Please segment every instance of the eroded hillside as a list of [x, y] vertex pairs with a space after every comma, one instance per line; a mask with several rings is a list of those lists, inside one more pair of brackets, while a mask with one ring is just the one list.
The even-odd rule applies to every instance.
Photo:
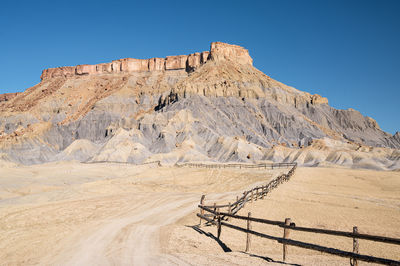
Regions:
[[385, 169], [399, 169], [399, 156], [400, 142], [399, 133], [393, 136], [381, 130], [376, 121], [352, 109], [340, 111], [329, 106], [326, 98], [300, 91], [276, 81], [253, 67], [251, 58], [247, 50], [241, 47], [218, 42], [211, 44], [210, 51], [188, 55], [170, 56], [165, 58], [137, 59], [128, 58], [97, 65], [84, 65], [43, 70], [41, 83], [16, 95], [0, 97], [0, 114], [0, 154], [2, 159], [28, 164], [58, 160], [143, 162], [153, 160], [160, 160], [171, 163], [188, 160], [245, 161], [269, 160], [274, 161], [295, 161], [306, 165], [337, 164], [353, 167]]

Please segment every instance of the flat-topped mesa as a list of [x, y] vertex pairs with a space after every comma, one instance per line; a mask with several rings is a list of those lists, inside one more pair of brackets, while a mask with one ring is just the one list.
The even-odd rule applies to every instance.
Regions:
[[42, 73], [41, 80], [45, 80], [58, 77], [68, 77], [97, 74], [120, 73], [155, 71], [184, 70], [188, 72], [192, 71], [209, 60], [219, 61], [224, 60], [229, 60], [243, 64], [252, 64], [252, 59], [249, 55], [248, 50], [242, 47], [236, 45], [232, 45], [220, 42], [212, 42], [209, 51], [187, 55], [168, 56], [164, 58], [138, 59], [130, 58], [115, 60], [110, 63], [104, 63], [93, 65], [83, 65], [62, 67], [45, 69]]

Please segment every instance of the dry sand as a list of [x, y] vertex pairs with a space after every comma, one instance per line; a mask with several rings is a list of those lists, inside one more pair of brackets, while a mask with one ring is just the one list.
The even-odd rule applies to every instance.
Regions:
[[[192, 227], [198, 223], [195, 213], [201, 195], [205, 193], [207, 202], [229, 202], [244, 190], [262, 182], [266, 182], [281, 172], [277, 170], [265, 172], [258, 170], [227, 170], [178, 168], [149, 165], [137, 166], [126, 164], [103, 163], [99, 164], [83, 164], [75, 162], [60, 162], [31, 166], [18, 166], [4, 163], [0, 165], [0, 265], [96, 265], [221, 264], [267, 264], [266, 256], [276, 261], [281, 260], [281, 245], [255, 238], [249, 255], [244, 253], [244, 234], [223, 229], [221, 241], [233, 252], [224, 252], [220, 245], [211, 237], [201, 234]], [[328, 168], [299, 168], [290, 182], [282, 185], [264, 200], [260, 200], [242, 209], [241, 215], [251, 211], [253, 216], [281, 220], [289, 216], [298, 225], [323, 227], [350, 231], [353, 225], [358, 225], [361, 232], [400, 237], [398, 226], [400, 222], [400, 173]], [[348, 264], [346, 260], [289, 247], [289, 261], [299, 263], [328, 263]], [[362, 253], [367, 247], [367, 252], [399, 259], [400, 250], [391, 248], [375, 248], [361, 242], [360, 246]], [[337, 243], [322, 237], [308, 238], [298, 233], [292, 233], [296, 238], [330, 244]], [[280, 236], [283, 232], [279, 229], [258, 228], [254, 228]], [[351, 238], [339, 243], [339, 247], [351, 248]], [[215, 227], [200, 227], [204, 232], [215, 234]]]
[[[331, 168], [298, 168], [292, 179], [287, 183], [281, 185], [263, 200], [259, 200], [242, 209], [238, 214], [245, 215], [250, 211], [254, 217], [283, 221], [289, 217], [299, 226], [323, 228], [337, 230], [351, 231], [354, 226], [358, 226], [359, 232], [400, 238], [400, 173], [365, 170], [358, 170]], [[275, 241], [252, 237], [252, 245], [249, 253], [244, 253], [246, 234], [227, 228], [223, 226], [220, 243], [216, 239], [216, 226], [210, 226], [192, 227], [200, 222], [194, 212], [169, 227], [165, 236], [164, 252], [174, 255], [182, 260], [196, 264], [224, 265], [229, 264], [249, 264], [248, 257], [252, 257], [252, 264], [282, 263], [282, 246]], [[294, 247], [289, 247], [287, 263], [306, 265], [349, 265], [348, 259], [323, 254]], [[292, 231], [290, 237], [297, 240], [352, 251], [352, 239]], [[400, 260], [400, 246], [360, 240], [360, 253], [393, 259]], [[278, 227], [253, 223], [252, 228], [257, 231], [275, 236], [282, 237], [284, 231]], [[246, 228], [246, 221], [230, 220], [229, 222]], [[358, 265], [366, 265], [361, 261]]]
[[217, 170], [159, 167], [154, 165], [138, 166], [126, 164], [84, 164], [73, 162], [60, 162], [31, 166], [18, 166], [2, 163], [0, 171], [0, 262], [5, 265], [31, 265], [35, 264], [50, 265], [137, 265], [181, 262], [175, 257], [160, 253], [159, 231], [164, 226], [170, 224], [194, 211], [201, 195], [206, 193], [216, 200], [230, 199], [234, 197], [231, 191], [239, 191], [253, 184], [271, 179], [283, 170], [271, 172], [239, 170]]

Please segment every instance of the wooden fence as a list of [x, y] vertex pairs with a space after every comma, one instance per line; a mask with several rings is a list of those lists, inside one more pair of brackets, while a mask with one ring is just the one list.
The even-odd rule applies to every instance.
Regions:
[[[205, 220], [209, 223], [217, 226], [217, 237], [220, 238], [222, 226], [224, 226], [243, 232], [247, 234], [246, 245], [246, 253], [250, 248], [250, 235], [254, 235], [265, 238], [277, 241], [279, 243], [283, 244], [283, 260], [285, 261], [287, 254], [287, 246], [294, 246], [302, 248], [309, 249], [338, 256], [350, 258], [350, 265], [358, 265], [358, 261], [362, 261], [387, 265], [400, 265], [400, 261], [360, 254], [358, 252], [359, 246], [358, 239], [361, 239], [391, 244], [400, 245], [400, 239], [359, 233], [357, 227], [353, 227], [353, 232], [349, 232], [315, 228], [303, 227], [299, 227], [292, 223], [290, 218], [286, 218], [284, 222], [280, 221], [276, 221], [257, 218], [253, 218], [249, 212], [247, 216], [242, 216], [224, 212], [215, 211], [214, 209], [199, 205], [200, 209], [209, 213], [212, 214], [212, 218], [206, 214], [197, 213], [197, 216]], [[291, 230], [338, 236], [353, 238], [353, 252], [350, 252], [337, 249], [299, 241], [290, 239], [288, 237]], [[284, 233], [282, 238], [269, 235], [251, 230], [251, 222], [273, 225], [284, 228]], [[223, 221], [223, 217], [229, 217], [233, 219], [247, 220], [247, 228], [240, 227]]]
[[[295, 172], [297, 167], [297, 163], [287, 163], [265, 164], [257, 164], [253, 165], [241, 164], [215, 164], [211, 165], [205, 164], [192, 164], [187, 163], [186, 166], [193, 167], [216, 168], [248, 168], [269, 169], [286, 168], [291, 167], [288, 173], [280, 175], [269, 182], [265, 185], [255, 187], [248, 191], [244, 191], [241, 197], [237, 197], [235, 202], [221, 205], [222, 204], [217, 205], [215, 202], [213, 205], [204, 205], [205, 196], [203, 195], [201, 199], [200, 204], [204, 207], [212, 208], [219, 213], [222, 209], [226, 209], [227, 213], [232, 214], [236, 214], [239, 210], [243, 208], [247, 202], [251, 202], [255, 201], [259, 199], [264, 199], [264, 197], [274, 189], [284, 182], [288, 181]], [[200, 209], [201, 214], [204, 215], [204, 210]], [[200, 223], [201, 225], [201, 218]]]
[[[255, 165], [237, 164], [202, 164], [186, 163], [178, 166], [179, 167], [187, 166], [190, 167], [215, 168], [259, 168], [270, 169], [286, 167], [292, 167], [287, 174], [283, 174], [273, 179], [266, 185], [260, 186], [244, 192], [242, 197], [237, 197], [235, 202], [222, 205], [214, 203], [213, 205], [204, 205], [205, 195], [202, 195], [199, 207], [200, 211], [197, 215], [200, 219], [200, 226], [202, 219], [213, 225], [217, 225], [217, 237], [220, 238], [223, 226], [243, 232], [247, 234], [246, 243], [246, 252], [250, 249], [251, 241], [251, 235], [255, 235], [264, 238], [274, 240], [283, 245], [283, 259], [285, 262], [287, 255], [287, 246], [294, 246], [302, 248], [309, 249], [338, 256], [350, 258], [350, 264], [354, 266], [358, 266], [358, 261], [362, 261], [387, 265], [400, 265], [400, 261], [359, 254], [359, 246], [358, 239], [362, 239], [367, 240], [391, 244], [400, 245], [400, 239], [359, 233], [357, 227], [353, 227], [353, 232], [349, 232], [315, 228], [303, 227], [298, 227], [292, 222], [290, 218], [286, 218], [284, 222], [251, 217], [251, 212], [246, 216], [241, 216], [236, 214], [239, 210], [243, 208], [247, 202], [252, 202], [258, 199], [262, 199], [272, 190], [282, 183], [289, 180], [296, 170], [297, 163], [269, 164], [259, 164]], [[353, 238], [353, 252], [350, 252], [295, 240], [288, 238], [291, 230]], [[273, 225], [284, 229], [283, 237], [281, 238], [254, 231], [251, 228], [251, 222]], [[246, 220], [248, 224], [246, 228], [241, 227], [228, 223], [228, 218]], [[225, 208], [227, 211], [220, 211]]]
[[232, 163], [225, 164], [215, 163], [216, 164], [208, 163], [184, 163], [178, 164], [177, 162], [176, 167], [183, 167], [204, 168], [236, 168], [243, 169], [248, 168], [255, 169], [253, 168], [264, 169], [270, 169], [285, 168], [292, 167], [298, 163], [268, 163], [254, 164]]

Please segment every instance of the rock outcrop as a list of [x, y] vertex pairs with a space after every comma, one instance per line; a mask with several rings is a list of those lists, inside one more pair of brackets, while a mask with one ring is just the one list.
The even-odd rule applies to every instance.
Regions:
[[248, 52], [248, 50], [242, 47], [236, 45], [232, 45], [220, 42], [213, 42], [211, 45], [210, 54], [212, 59], [217, 60], [231, 60], [237, 62], [241, 64], [247, 64], [252, 65], [253, 61]]
[[28, 164], [67, 159], [86, 161], [120, 160], [135, 163], [154, 160], [173, 162], [190, 160], [238, 161], [255, 162], [259, 160], [292, 161], [311, 166], [329, 163], [348, 166], [390, 170], [400, 168], [400, 132], [393, 136], [381, 130], [376, 121], [354, 110], [339, 110], [329, 106], [327, 99], [319, 95], [300, 91], [273, 79], [255, 68], [247, 50], [239, 46], [217, 42], [211, 44], [210, 51], [162, 58], [140, 59], [127, 58], [101, 64], [54, 68], [43, 70], [41, 83], [17, 95], [0, 96], [0, 109], [0, 155], [21, 163]]
[[6, 93], [4, 94], [0, 94], [0, 103], [2, 102], [6, 102], [12, 99], [18, 95], [20, 93]]
[[400, 132], [396, 132], [389, 140], [389, 146], [395, 147], [400, 146]]
[[208, 51], [186, 55], [168, 56], [164, 58], [138, 59], [130, 58], [115, 60], [110, 63], [103, 63], [95, 65], [83, 65], [62, 67], [45, 69], [42, 73], [41, 80], [47, 80], [52, 78], [63, 77], [67, 78], [74, 76], [117, 73], [124, 73], [139, 72], [154, 71], [185, 70], [190, 72], [206, 62], [211, 58], [214, 60], [229, 60], [245, 64], [249, 64], [252, 65], [252, 59], [247, 50], [239, 46], [218, 42], [212, 42], [210, 51]]
[[311, 98], [310, 103], [314, 105], [323, 104], [328, 104], [328, 99], [317, 94], [315, 94], [311, 96]]

